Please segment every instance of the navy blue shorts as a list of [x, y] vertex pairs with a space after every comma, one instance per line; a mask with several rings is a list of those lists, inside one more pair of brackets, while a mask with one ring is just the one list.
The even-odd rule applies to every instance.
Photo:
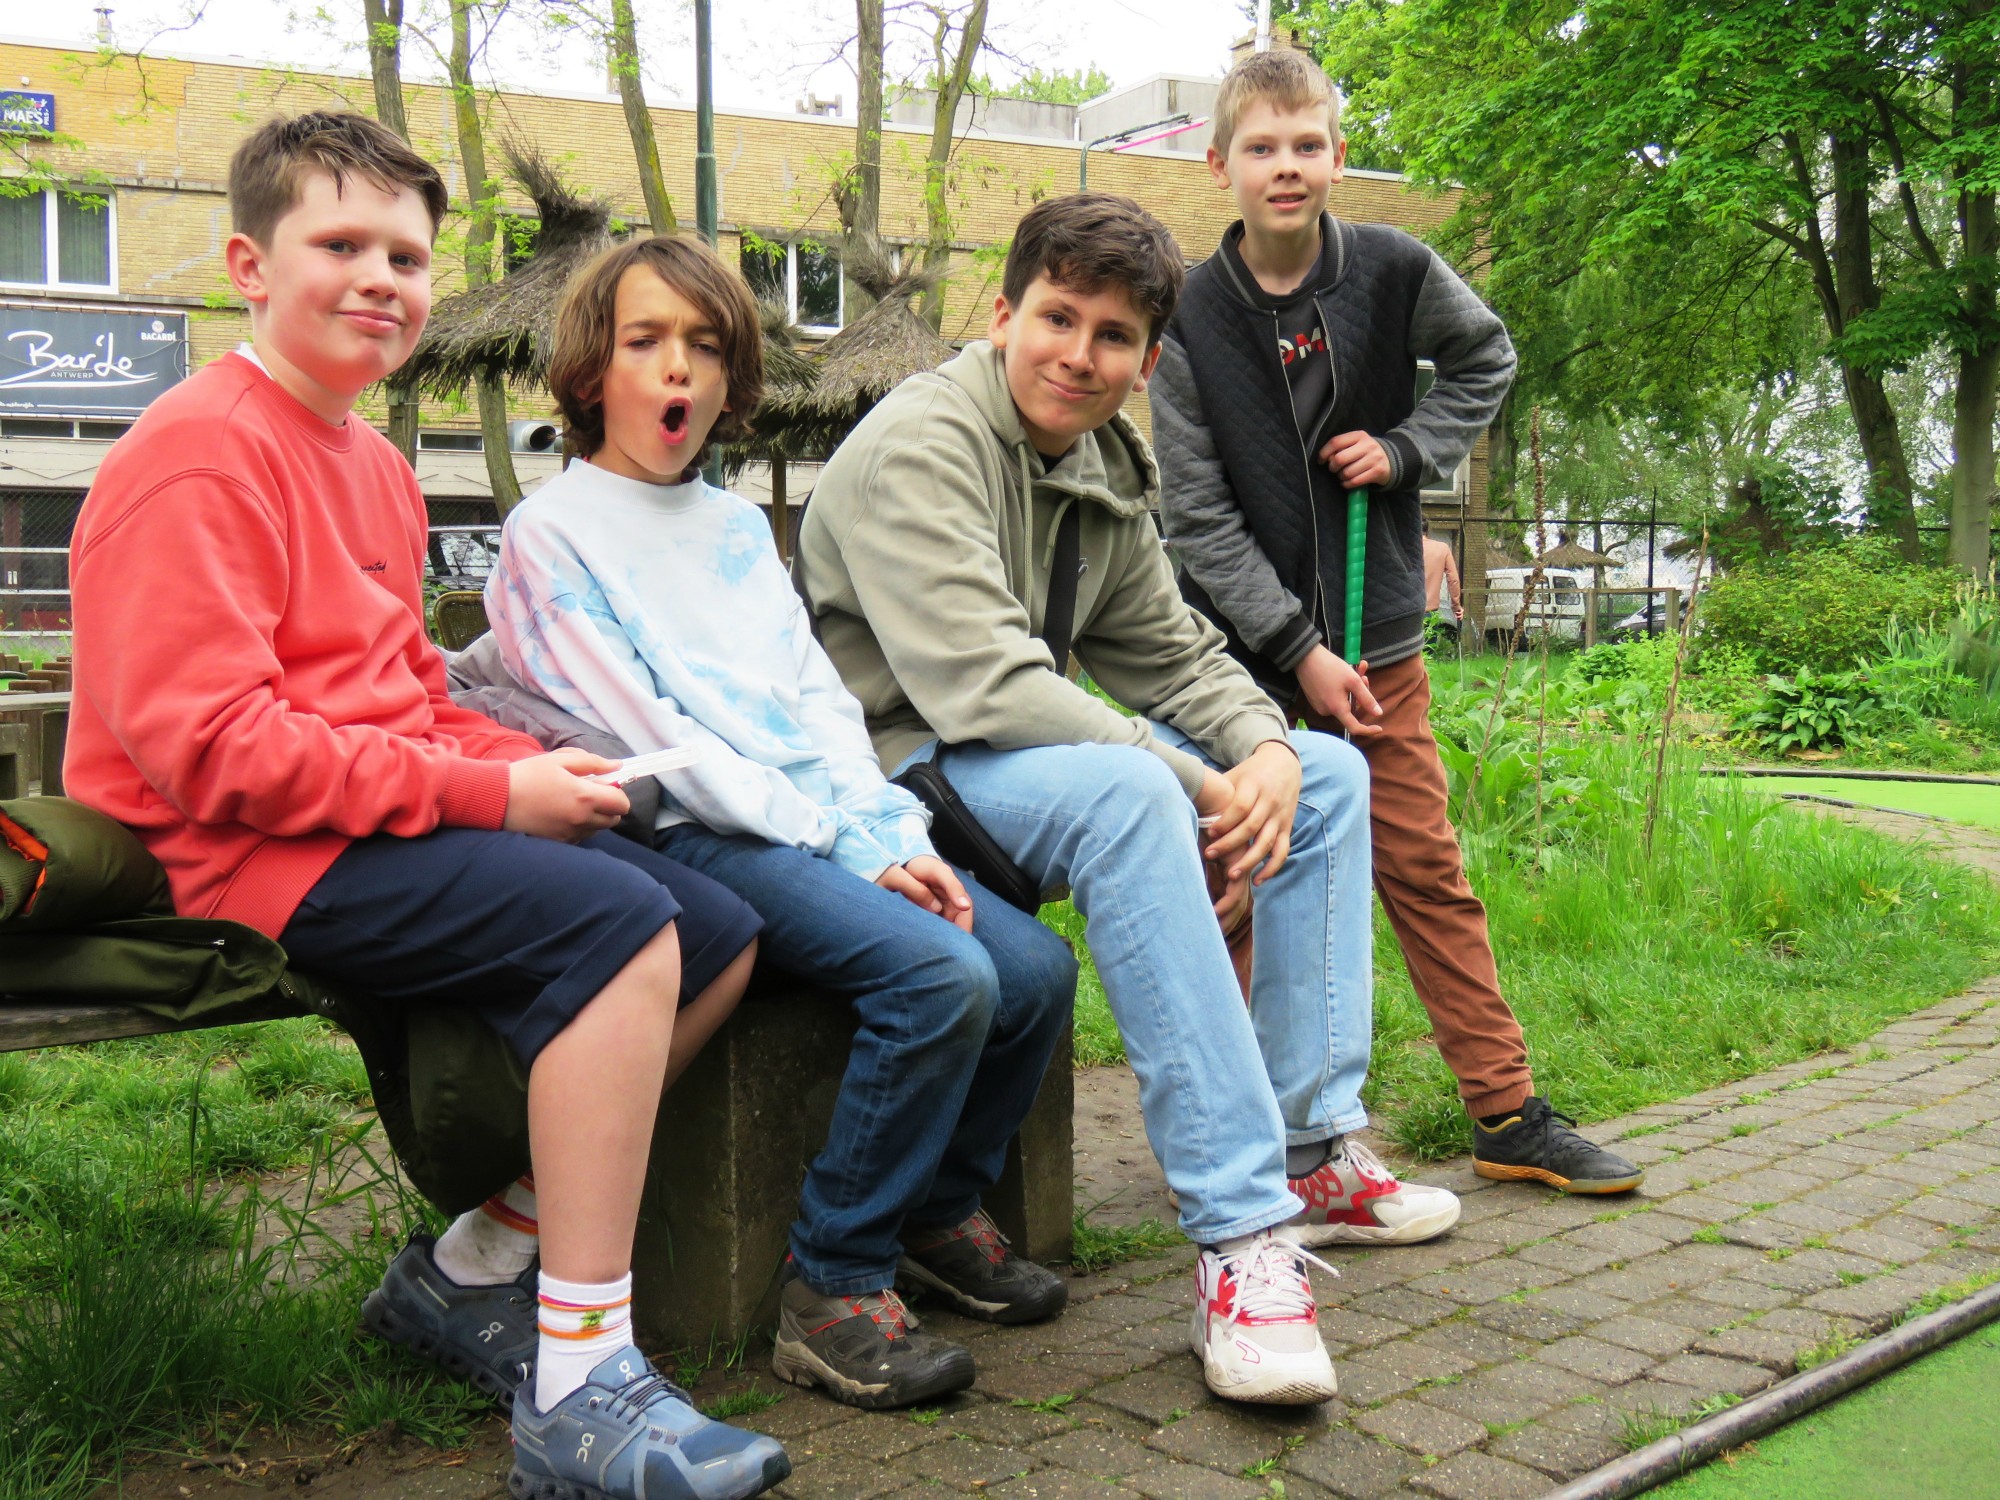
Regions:
[[684, 1005], [713, 983], [758, 932], [763, 922], [739, 896], [688, 867], [609, 831], [576, 846], [512, 832], [443, 828], [419, 838], [377, 835], [351, 844], [313, 887], [278, 939], [292, 962], [308, 973], [388, 999], [460, 1001], [474, 1006], [527, 1065], [665, 925], [678, 922]]

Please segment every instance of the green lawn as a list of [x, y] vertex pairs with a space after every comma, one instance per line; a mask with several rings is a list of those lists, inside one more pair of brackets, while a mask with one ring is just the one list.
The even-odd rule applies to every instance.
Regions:
[[1829, 776], [1809, 777], [1760, 778], [1753, 783], [1775, 793], [1808, 793], [1853, 802], [1860, 805], [1914, 813], [2000, 830], [2000, 786], [1939, 782], [1897, 782]]
[[1939, 1500], [2000, 1500], [2000, 1425], [1994, 1422], [1995, 1396], [2000, 1393], [2000, 1325], [1990, 1325], [1739, 1451], [1653, 1492], [1664, 1500]]

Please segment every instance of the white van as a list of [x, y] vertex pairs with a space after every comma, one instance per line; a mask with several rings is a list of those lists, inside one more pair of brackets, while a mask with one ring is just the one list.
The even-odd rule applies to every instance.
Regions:
[[[1535, 585], [1523, 632], [1530, 641], [1545, 633], [1555, 640], [1580, 641], [1584, 632], [1586, 579], [1572, 570], [1548, 567]], [[1483, 629], [1487, 636], [1504, 642], [1520, 614], [1523, 590], [1536, 570], [1528, 566], [1491, 569], [1486, 574], [1487, 589]]]

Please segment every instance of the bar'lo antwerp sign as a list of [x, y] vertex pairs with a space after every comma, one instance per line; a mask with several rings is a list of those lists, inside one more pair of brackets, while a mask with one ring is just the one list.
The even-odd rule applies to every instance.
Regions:
[[0, 412], [79, 416], [136, 416], [160, 394], [188, 376], [187, 317], [181, 313], [63, 308], [31, 304], [0, 304]]

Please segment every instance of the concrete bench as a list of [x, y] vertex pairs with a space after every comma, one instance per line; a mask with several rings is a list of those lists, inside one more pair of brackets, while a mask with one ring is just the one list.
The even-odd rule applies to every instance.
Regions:
[[[848, 1009], [827, 997], [752, 992], [661, 1106], [635, 1248], [635, 1318], [642, 1333], [654, 1347], [705, 1346], [712, 1338], [728, 1343], [775, 1321], [776, 1279], [806, 1166], [824, 1141], [855, 1026]], [[1026, 1125], [1009, 1149], [1007, 1168], [987, 1206], [1021, 1253], [1048, 1264], [1069, 1260], [1072, 1217], [1072, 1072], [1068, 1039], [1064, 1039]], [[36, 1006], [0, 1001], [0, 1052], [79, 1044], [301, 1015], [300, 1007], [281, 1000], [233, 1009], [225, 1016], [178, 1023], [119, 1005]]]
[[[659, 1116], [635, 1249], [635, 1318], [643, 1334], [660, 1346], [698, 1345], [713, 1337], [729, 1342], [775, 1321], [776, 1282], [805, 1169], [825, 1138], [856, 1025], [848, 1009], [833, 1000], [800, 993], [771, 994], [754, 984], [750, 995], [664, 1102]], [[1019, 1252], [1043, 1263], [1065, 1263], [1071, 1254], [1073, 1073], [1069, 1040], [1065, 1038], [987, 1207]], [[0, 998], [0, 1052], [85, 1043], [300, 1015], [304, 1010], [280, 1000], [215, 1018], [176, 1023], [124, 1006], [21, 1006]], [[0, 798], [26, 794], [35, 780], [44, 794], [58, 793], [70, 694], [0, 694]], [[485, 631], [483, 604], [478, 594], [454, 595], [453, 641], [462, 645]]]

